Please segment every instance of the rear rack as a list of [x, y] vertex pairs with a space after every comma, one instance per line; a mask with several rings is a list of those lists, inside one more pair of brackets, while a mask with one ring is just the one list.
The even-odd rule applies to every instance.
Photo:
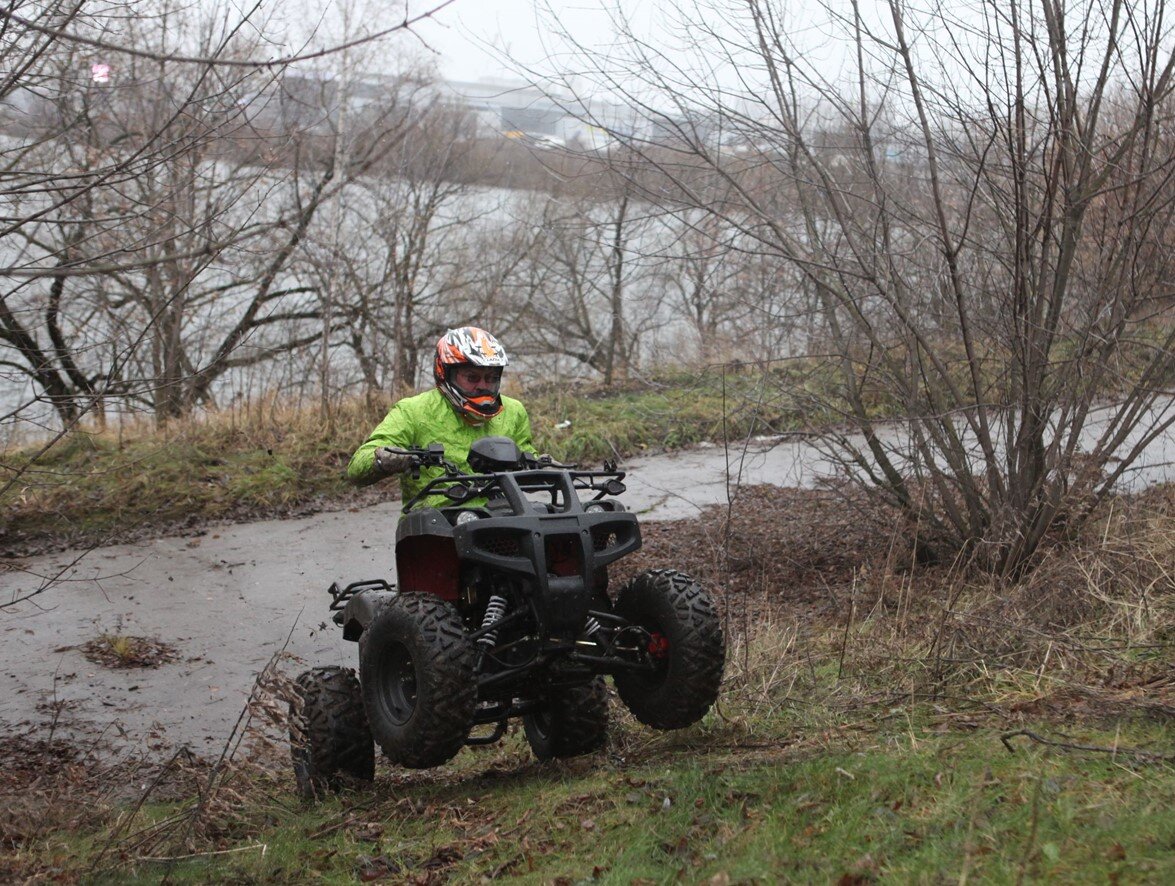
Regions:
[[382, 579], [375, 579], [353, 582], [341, 588], [337, 581], [331, 584], [328, 591], [332, 598], [330, 606], [330, 611], [337, 611], [342, 609], [350, 599], [360, 592], [367, 590], [386, 591], [391, 592], [395, 590], [395, 586]]

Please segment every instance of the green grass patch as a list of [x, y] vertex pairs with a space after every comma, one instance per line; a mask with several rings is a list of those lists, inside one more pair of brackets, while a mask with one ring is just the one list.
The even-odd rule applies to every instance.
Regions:
[[139, 527], [176, 525], [186, 521], [277, 513], [321, 494], [338, 494], [344, 489], [337, 465], [325, 460], [312, 463], [313, 453], [234, 445], [233, 441], [215, 441], [143, 438], [118, 446], [105, 437], [76, 435], [77, 439], [52, 451], [32, 465], [21, 464], [19, 457], [8, 464], [25, 471], [2, 500], [6, 519], [24, 536], [57, 534], [69, 539], [93, 540]]
[[[359, 399], [336, 405], [328, 421], [316, 409], [294, 410], [268, 400], [190, 418], [158, 431], [145, 422], [104, 430], [77, 430], [40, 455], [38, 448], [0, 454], [0, 537], [11, 546], [104, 543], [209, 520], [278, 516], [315, 507], [323, 501], [345, 502], [355, 495], [342, 477], [349, 456], [386, 412], [388, 404]], [[845, 425], [850, 415], [841, 360], [799, 357], [762, 364], [730, 364], [697, 370], [671, 369], [611, 386], [541, 382], [510, 391], [524, 401], [531, 416], [537, 448], [565, 461], [589, 465], [688, 446], [704, 441], [739, 443], [749, 437]], [[929, 396], [923, 385], [936, 384], [935, 409], [960, 407], [941, 380], [909, 378], [900, 348], [886, 355], [892, 366], [871, 351], [850, 358], [857, 392], [866, 415], [878, 421], [916, 407]], [[1134, 379], [1165, 341], [1163, 326], [1148, 326], [1115, 358], [1126, 362], [1113, 376], [1120, 381]], [[980, 385], [990, 399], [1006, 396], [1008, 356], [993, 344], [979, 366]], [[971, 388], [969, 365], [957, 343], [940, 343], [944, 370], [965, 401]], [[1057, 367], [1065, 366], [1064, 342], [1058, 345]]]
[[750, 436], [778, 434], [843, 421], [845, 410], [834, 368], [825, 361], [795, 360], [760, 366], [709, 367], [697, 372], [669, 371], [612, 389], [577, 387], [538, 387], [525, 398], [534, 424], [538, 446], [562, 458], [592, 462], [685, 447], [704, 441], [740, 441]]
[[[146, 807], [117, 838], [103, 830], [50, 836], [18, 855], [24, 870], [94, 871], [92, 882], [342, 882], [367, 881], [477, 883], [488, 877], [523, 883], [812, 882], [1035, 882], [1161, 882], [1175, 876], [1175, 821], [1165, 814], [1175, 785], [1175, 769], [1128, 758], [1021, 746], [1009, 754], [996, 732], [985, 729], [960, 734], [910, 726], [892, 731], [845, 730], [818, 748], [794, 740], [781, 721], [750, 750], [720, 742], [706, 748], [664, 739], [623, 761], [599, 756], [564, 764], [529, 763], [516, 736], [494, 751], [466, 752], [447, 772], [419, 774], [382, 770], [373, 788], [309, 805], [296, 800], [285, 777], [239, 775], [225, 789], [244, 799], [218, 814], [215, 839], [183, 834], [191, 807], [171, 803]], [[1070, 738], [1110, 748], [1127, 739], [1155, 743], [1156, 735], [1140, 727], [1122, 731], [1081, 730]], [[151, 842], [158, 833], [174, 839]]]

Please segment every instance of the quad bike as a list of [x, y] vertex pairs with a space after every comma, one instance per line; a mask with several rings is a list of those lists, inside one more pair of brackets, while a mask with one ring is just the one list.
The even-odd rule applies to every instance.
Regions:
[[[509, 437], [486, 437], [475, 442], [468, 460], [474, 474], [464, 474], [444, 458], [443, 445], [399, 451], [412, 457], [414, 471], [435, 465], [444, 471], [404, 505], [395, 543], [399, 589], [380, 579], [330, 586], [331, 609], [345, 639], [358, 642], [359, 670], [319, 666], [299, 676], [290, 717], [291, 745], [299, 792], [311, 798], [349, 779], [370, 781], [374, 771], [373, 740], [391, 761], [412, 768], [434, 767], [449, 760], [465, 745], [491, 744], [506, 734], [508, 721], [520, 717], [530, 749], [542, 760], [587, 754], [604, 746], [609, 698], [603, 676], [611, 675], [619, 697], [640, 723], [659, 729], [679, 729], [699, 721], [716, 700], [724, 664], [724, 640], [719, 619], [707, 592], [688, 575], [666, 569], [644, 572], [623, 585], [613, 598], [608, 592], [608, 565], [641, 547], [638, 520], [613, 497], [624, 492], [623, 473], [607, 463], [602, 471], [583, 471], [524, 454]], [[427, 506], [439, 495], [445, 506]]]

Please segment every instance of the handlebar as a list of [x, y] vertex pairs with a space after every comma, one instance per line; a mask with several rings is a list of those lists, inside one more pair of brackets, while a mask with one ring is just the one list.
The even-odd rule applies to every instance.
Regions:
[[[438, 467], [444, 469], [444, 474], [433, 479], [403, 506], [406, 512], [431, 495], [445, 495], [456, 504], [492, 492], [498, 482], [495, 478], [505, 473], [540, 471], [557, 471], [571, 473], [571, 484], [578, 489], [595, 491], [597, 500], [606, 495], [618, 495], [624, 491], [623, 472], [618, 470], [614, 462], [605, 462], [603, 471], [578, 471], [578, 465], [559, 463], [548, 455], [521, 454], [521, 460], [513, 466], [500, 471], [466, 474], [444, 456], [444, 444], [434, 442], [427, 447], [396, 448], [386, 447], [390, 452], [410, 458], [413, 477], [418, 478], [422, 467]], [[599, 481], [601, 477], [611, 478], [606, 482]], [[539, 480], [539, 488], [545, 485]]]
[[455, 464], [444, 458], [444, 444], [434, 442], [426, 448], [408, 448], [382, 447], [393, 453], [409, 457], [412, 461], [412, 469], [415, 476], [419, 475], [420, 467], [440, 467], [450, 474], [457, 474], [461, 473]]
[[[464, 475], [455, 464], [444, 458], [444, 446], [440, 443], [432, 443], [426, 448], [415, 447], [411, 448], [381, 447], [395, 454], [407, 456], [412, 460], [413, 469], [417, 470], [422, 467], [441, 467], [451, 474]], [[520, 469], [535, 469], [576, 470], [579, 466], [575, 463], [563, 463], [556, 461], [549, 455], [536, 455], [523, 452]], [[610, 470], [607, 465], [605, 470]]]

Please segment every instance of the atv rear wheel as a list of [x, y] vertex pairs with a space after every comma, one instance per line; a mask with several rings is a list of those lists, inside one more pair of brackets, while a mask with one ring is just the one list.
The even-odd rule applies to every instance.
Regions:
[[689, 576], [672, 570], [651, 570], [635, 577], [620, 590], [615, 609], [617, 614], [644, 628], [649, 634], [647, 652], [657, 666], [654, 673], [619, 673], [613, 678], [621, 699], [640, 723], [659, 729], [678, 729], [699, 721], [716, 700], [724, 666], [724, 639], [719, 619], [710, 598], [701, 585]]
[[448, 761], [461, 749], [472, 723], [477, 697], [474, 648], [466, 637], [458, 612], [447, 602], [426, 593], [404, 593], [389, 602], [376, 615], [361, 637], [360, 668], [363, 697], [372, 733], [386, 756], [396, 763], [412, 768], [428, 768]]
[[523, 716], [524, 731], [529, 745], [538, 760], [572, 757], [590, 753], [603, 747], [607, 738], [608, 715], [608, 696], [604, 677], [598, 676], [586, 685], [558, 691], [544, 709]]
[[295, 682], [295, 693], [290, 703], [289, 727], [292, 757], [298, 792], [305, 799], [314, 799], [342, 786], [347, 778], [369, 782], [374, 778], [374, 755], [372, 737], [367, 724], [360, 687], [353, 670], [339, 667], [318, 667], [301, 674]]

